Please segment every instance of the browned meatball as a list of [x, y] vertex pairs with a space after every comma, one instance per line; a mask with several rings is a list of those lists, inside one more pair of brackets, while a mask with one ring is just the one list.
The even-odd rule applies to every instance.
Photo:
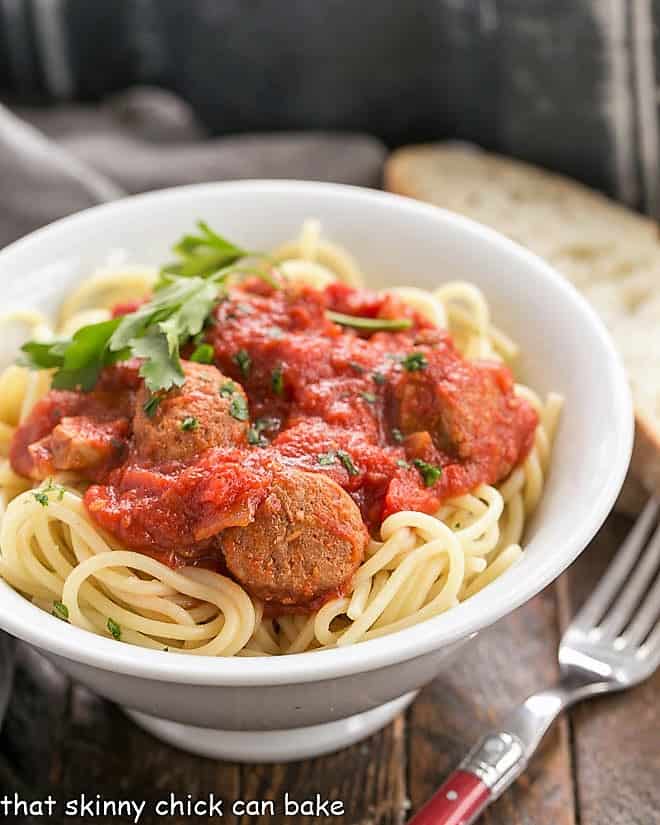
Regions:
[[145, 386], [138, 391], [135, 417], [133, 422], [135, 450], [139, 458], [150, 461], [185, 461], [212, 447], [227, 447], [245, 444], [248, 425], [246, 396], [240, 385], [227, 378], [214, 366], [182, 361], [185, 378], [183, 385], [164, 393], [157, 393], [153, 400]]
[[357, 506], [346, 492], [326, 476], [290, 468], [282, 468], [275, 472], [271, 491], [256, 511], [254, 521], [246, 527], [226, 529], [222, 534], [222, 545], [227, 566], [234, 577], [254, 596], [273, 606], [304, 611], [314, 609], [324, 598], [340, 592], [348, 583], [362, 560], [368, 537]]

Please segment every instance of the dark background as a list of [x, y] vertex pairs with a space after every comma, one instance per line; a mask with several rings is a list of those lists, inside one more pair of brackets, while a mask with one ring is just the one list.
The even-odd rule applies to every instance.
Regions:
[[67, 100], [95, 101], [135, 83], [156, 84], [175, 91], [192, 103], [203, 123], [215, 134], [294, 129], [346, 129], [370, 132], [392, 145], [451, 137], [470, 141], [568, 173], [603, 189], [633, 205], [655, 213], [658, 170], [655, 48], [659, 42], [654, 19], [660, 15], [660, 0], [300, 0], [115, 0], [106, 3], [83, 0], [22, 0], [0, 4], [0, 94], [12, 102], [52, 104]]

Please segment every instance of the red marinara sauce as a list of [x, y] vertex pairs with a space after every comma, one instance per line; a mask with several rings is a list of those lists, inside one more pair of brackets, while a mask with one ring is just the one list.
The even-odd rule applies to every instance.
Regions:
[[[138, 421], [142, 407], [135, 363], [107, 368], [93, 394], [51, 392], [34, 410], [15, 435], [11, 451], [12, 466], [19, 473], [37, 478], [63, 467], [58, 456], [77, 462], [75, 470], [93, 483], [84, 500], [92, 517], [129, 548], [154, 555], [172, 566], [194, 563], [223, 569], [222, 532], [253, 523], [260, 505], [286, 482], [294, 485], [285, 495], [295, 499], [295, 472], [324, 474], [352, 497], [370, 534], [377, 535], [381, 522], [390, 514], [407, 508], [433, 514], [444, 499], [503, 480], [531, 449], [538, 420], [532, 406], [514, 394], [512, 375], [504, 364], [467, 361], [456, 349], [448, 332], [433, 325], [395, 296], [333, 284], [320, 291], [307, 287], [272, 288], [255, 279], [235, 289], [215, 307], [203, 337], [213, 351], [213, 367], [206, 368], [204, 380], [217, 381], [209, 395], [185, 384], [170, 402], [183, 418], [189, 408], [196, 410], [195, 448], [172, 457], [143, 449]], [[222, 393], [228, 379], [246, 397], [249, 420], [242, 431], [222, 427], [223, 442], [215, 429], [219, 404], [233, 410]], [[327, 310], [373, 319], [410, 319], [410, 327], [402, 331], [365, 332], [337, 325], [328, 319]], [[79, 456], [98, 456], [87, 469]], [[177, 449], [185, 435], [176, 425]], [[232, 431], [233, 443], [226, 443], [226, 433]], [[207, 422], [208, 403], [215, 409]], [[124, 305], [115, 314], [135, 309]]]

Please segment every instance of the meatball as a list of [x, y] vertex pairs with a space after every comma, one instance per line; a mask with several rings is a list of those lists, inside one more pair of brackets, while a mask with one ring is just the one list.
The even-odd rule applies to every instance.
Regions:
[[282, 468], [274, 472], [271, 490], [256, 511], [254, 521], [246, 527], [226, 529], [222, 534], [222, 546], [227, 567], [233, 576], [254, 596], [273, 606], [286, 609], [303, 611], [313, 609], [326, 597], [340, 592], [348, 583], [362, 560], [368, 536], [358, 508], [349, 495], [327, 476], [291, 468]]
[[152, 397], [145, 385], [138, 391], [135, 416], [133, 422], [135, 452], [140, 459], [157, 462], [190, 460], [211, 447], [229, 447], [245, 444], [248, 425], [247, 401], [243, 389], [236, 383], [227, 378], [214, 366], [182, 361], [185, 378], [183, 385]]

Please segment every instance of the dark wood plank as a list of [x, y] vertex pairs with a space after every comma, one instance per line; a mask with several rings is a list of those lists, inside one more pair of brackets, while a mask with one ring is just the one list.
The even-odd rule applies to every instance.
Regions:
[[[483, 633], [450, 669], [424, 690], [410, 712], [409, 791], [413, 810], [417, 809], [432, 793], [481, 735], [515, 704], [555, 679], [557, 674], [556, 655], [558, 627], [557, 604], [554, 588], [550, 588], [514, 613]], [[569, 738], [566, 720], [562, 720], [552, 730], [524, 776], [483, 816], [484, 825], [575, 825], [575, 818]]]
[[[572, 714], [575, 768], [578, 786], [578, 802], [581, 825], [658, 825], [660, 818], [660, 709], [658, 702], [660, 691], [660, 671], [648, 682], [628, 692], [581, 704]], [[568, 620], [593, 588], [630, 527], [630, 520], [620, 515], [613, 515], [608, 520], [596, 539], [575, 564], [562, 583], [562, 612], [564, 621]]]

